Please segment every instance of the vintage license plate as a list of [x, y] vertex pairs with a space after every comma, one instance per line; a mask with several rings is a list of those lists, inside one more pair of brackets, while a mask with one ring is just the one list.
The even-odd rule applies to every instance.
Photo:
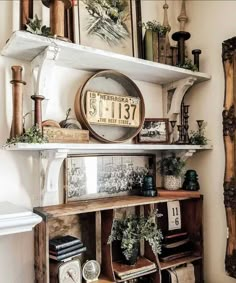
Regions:
[[139, 127], [140, 123], [140, 99], [135, 97], [127, 96], [121, 96], [110, 94], [101, 93], [89, 91], [87, 91], [86, 96], [86, 114], [88, 122], [92, 124], [97, 124], [118, 126], [127, 127]]

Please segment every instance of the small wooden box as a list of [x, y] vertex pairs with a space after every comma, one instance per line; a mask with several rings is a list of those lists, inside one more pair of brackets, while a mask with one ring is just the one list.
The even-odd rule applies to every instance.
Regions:
[[68, 129], [64, 128], [48, 127], [43, 127], [43, 136], [47, 137], [49, 142], [52, 143], [88, 143], [89, 141], [89, 132], [88, 130]]

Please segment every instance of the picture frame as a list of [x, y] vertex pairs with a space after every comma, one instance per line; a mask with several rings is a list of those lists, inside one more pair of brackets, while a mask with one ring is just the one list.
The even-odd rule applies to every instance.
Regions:
[[74, 201], [103, 198], [126, 195], [133, 195], [140, 194], [142, 189], [144, 176], [149, 172], [153, 172], [154, 183], [156, 179], [156, 171], [155, 169], [156, 163], [154, 154], [138, 155], [127, 154], [117, 155], [104, 155], [68, 156], [65, 161], [64, 166], [64, 179], [65, 203], [76, 202]]
[[165, 118], [146, 118], [144, 121], [143, 126], [141, 130], [138, 135], [137, 140], [138, 143], [142, 143], [163, 144], [168, 144], [169, 142], [169, 119]]
[[140, 41], [142, 36], [139, 21], [140, 21], [141, 9], [140, 0], [136, 1], [130, 0], [123, 0], [122, 5], [119, 5], [120, 1], [113, 1], [108, 4], [105, 0], [103, 6], [99, 0], [91, 1], [82, 0], [77, 2], [78, 8], [78, 22], [79, 44], [99, 49], [135, 57], [141, 57], [142, 51], [138, 50], [141, 48]]

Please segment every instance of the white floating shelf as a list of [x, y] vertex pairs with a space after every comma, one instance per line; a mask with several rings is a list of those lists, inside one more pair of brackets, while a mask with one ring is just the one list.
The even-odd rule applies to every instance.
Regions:
[[120, 152], [127, 153], [125, 152], [134, 153], [150, 152], [165, 151], [190, 151], [209, 150], [213, 148], [212, 145], [201, 146], [199, 145], [193, 145], [159, 144], [129, 144], [125, 143], [121, 144], [116, 143], [112, 144], [95, 144], [90, 143], [86, 144], [61, 144], [55, 143], [35, 144], [19, 143], [14, 145], [9, 146], [5, 146], [4, 149], [9, 150], [32, 151], [44, 151], [49, 150], [53, 151], [77, 154], [84, 153], [101, 153]]
[[8, 202], [0, 202], [0, 236], [5, 235], [16, 233], [26, 232], [27, 231], [31, 231], [35, 225], [36, 225], [42, 221], [42, 218], [38, 215], [29, 210], [26, 209]]
[[55, 47], [56, 46], [60, 48], [59, 56], [56, 61], [57, 65], [83, 70], [95, 72], [100, 70], [111, 69], [121, 72], [133, 79], [150, 82], [163, 85], [189, 77], [193, 77], [197, 79], [196, 82], [200, 82], [208, 80], [212, 77], [208, 74], [197, 72], [193, 72], [189, 70], [158, 63], [110, 52], [96, 49], [63, 41], [36, 35], [23, 31], [14, 32], [1, 52], [1, 55], [14, 58], [21, 60], [31, 61], [49, 46]]

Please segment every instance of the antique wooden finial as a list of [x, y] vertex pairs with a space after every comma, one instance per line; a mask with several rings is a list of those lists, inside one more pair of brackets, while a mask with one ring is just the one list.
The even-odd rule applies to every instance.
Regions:
[[167, 0], [165, 0], [165, 4], [163, 6], [164, 11], [163, 26], [168, 26], [170, 32], [171, 28], [171, 27], [168, 20], [168, 12], [167, 11], [169, 7], [166, 1]]
[[182, 3], [180, 15], [177, 17], [179, 18], [177, 18], [180, 23], [180, 31], [185, 31], [185, 25], [188, 20], [188, 18], [186, 13], [186, 9], [185, 0], [182, 0]]
[[23, 83], [24, 85], [26, 84], [22, 79], [22, 70], [23, 70], [21, 66], [13, 66], [11, 67], [12, 71], [12, 80], [9, 82], [13, 85], [12, 88], [12, 96], [13, 110], [13, 114], [11, 132], [11, 137], [14, 137], [19, 136], [23, 134], [23, 96], [22, 87]]
[[159, 58], [158, 62], [171, 65], [172, 63], [172, 52], [170, 46], [169, 36], [169, 32], [171, 29], [171, 27], [168, 20], [168, 13], [167, 11], [169, 7], [166, 1], [167, 0], [165, 0], [165, 4], [163, 6], [164, 13], [163, 22], [163, 26], [168, 27], [168, 29], [164, 36], [159, 36]]
[[27, 22], [28, 24], [29, 18], [33, 18], [33, 0], [20, 0], [20, 29], [25, 31], [26, 27]]
[[72, 0], [42, 0], [42, 2], [46, 7], [50, 8], [50, 23], [51, 31], [53, 35], [62, 39], [65, 39], [65, 31], [64, 27], [65, 13], [65, 9], [70, 9], [72, 6]]

